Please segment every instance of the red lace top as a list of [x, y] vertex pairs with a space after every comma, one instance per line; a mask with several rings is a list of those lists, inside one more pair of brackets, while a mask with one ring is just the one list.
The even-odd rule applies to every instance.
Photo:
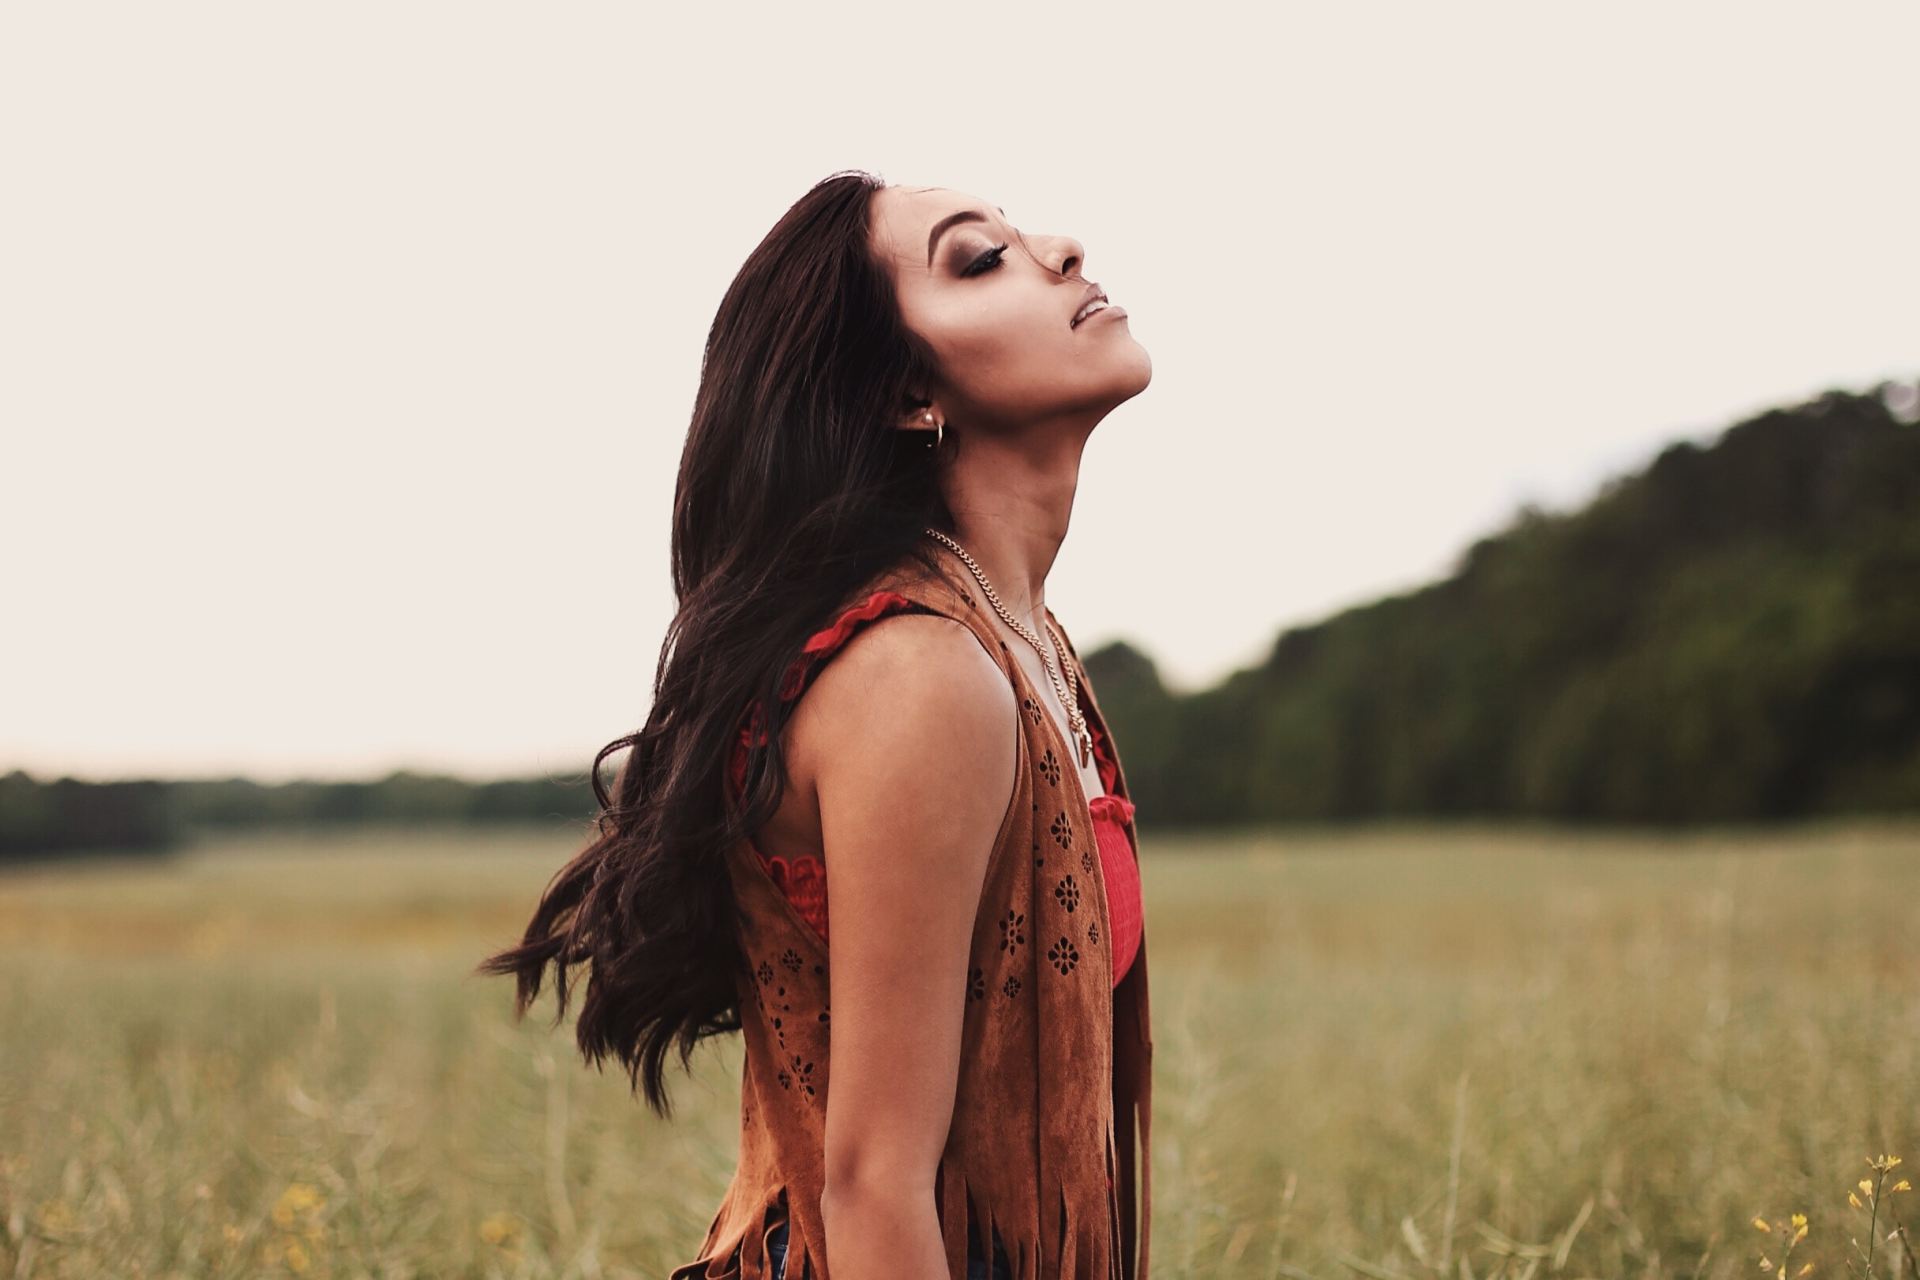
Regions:
[[[1141, 884], [1127, 831], [1136, 811], [1133, 802], [1112, 794], [1118, 771], [1110, 743], [1089, 716], [1096, 766], [1105, 794], [1091, 798], [1089, 805], [1107, 894], [1111, 927], [1114, 985], [1120, 984], [1137, 952], [1142, 930]], [[831, 625], [813, 634], [783, 677], [779, 696], [784, 700], [797, 699], [831, 655], [865, 624], [897, 612], [928, 611], [899, 593], [882, 590], [841, 613]], [[770, 876], [806, 922], [825, 940], [828, 934], [827, 880], [823, 861], [807, 854], [790, 858], [762, 853], [755, 847]], [[744, 786], [750, 748], [765, 742], [757, 703], [743, 722], [731, 758], [729, 776], [736, 797]]]

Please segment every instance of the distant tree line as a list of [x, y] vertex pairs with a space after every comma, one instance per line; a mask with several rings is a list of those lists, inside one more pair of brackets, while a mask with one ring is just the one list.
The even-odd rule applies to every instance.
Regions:
[[197, 831], [251, 828], [320, 828], [359, 824], [433, 824], [590, 821], [596, 805], [584, 768], [578, 777], [474, 782], [450, 776], [398, 771], [376, 781], [296, 781], [268, 785], [246, 779], [88, 782], [67, 778], [41, 782], [18, 770], [0, 778], [0, 857], [109, 849], [133, 853], [169, 850]]
[[1143, 820], [1180, 825], [1391, 816], [1498, 816], [1659, 824], [1786, 819], [1843, 813], [1920, 813], [1920, 437], [1913, 386], [1885, 383], [1864, 395], [1835, 392], [1737, 424], [1708, 446], [1675, 443], [1642, 471], [1610, 481], [1587, 507], [1565, 515], [1524, 508], [1506, 529], [1471, 546], [1446, 580], [1284, 632], [1263, 664], [1189, 697], [1169, 695], [1146, 657], [1121, 644], [1086, 657], [1113, 724]]
[[66, 777], [42, 783], [19, 770], [0, 777], [0, 859], [23, 853], [89, 852], [108, 848], [145, 852], [171, 847], [178, 835], [172, 812], [171, 784], [159, 781], [86, 782]]
[[[1667, 824], [1784, 819], [1843, 813], [1920, 813], [1920, 437], [1913, 386], [1882, 384], [1864, 395], [1838, 391], [1734, 425], [1709, 446], [1675, 443], [1641, 471], [1609, 481], [1585, 508], [1565, 514], [1524, 507], [1506, 528], [1472, 545], [1445, 580], [1282, 633], [1263, 664], [1189, 696], [1167, 690], [1149, 658], [1122, 642], [1085, 655], [1120, 747], [1144, 828], [1381, 817], [1504, 817]], [[576, 778], [481, 782], [402, 771], [368, 782], [38, 781], [19, 771], [0, 779], [0, 856], [68, 849], [163, 849], [195, 829], [591, 819], [594, 802], [584, 770]]]

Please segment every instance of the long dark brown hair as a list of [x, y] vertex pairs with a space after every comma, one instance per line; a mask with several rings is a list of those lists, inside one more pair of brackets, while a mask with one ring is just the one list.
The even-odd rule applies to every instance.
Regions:
[[[683, 1069], [703, 1037], [739, 1029], [735, 976], [744, 967], [722, 853], [773, 814], [782, 793], [780, 677], [835, 607], [874, 575], [913, 559], [932, 570], [940, 549], [921, 529], [954, 530], [934, 469], [958, 444], [951, 435], [933, 452], [930, 435], [894, 425], [920, 405], [935, 370], [931, 352], [902, 322], [891, 278], [870, 244], [871, 203], [883, 180], [856, 169], [829, 175], [793, 204], [750, 255], [725, 293], [709, 330], [674, 498], [670, 552], [677, 610], [661, 645], [645, 726], [602, 747], [590, 770], [599, 810], [592, 841], [549, 881], [519, 945], [487, 957], [475, 972], [517, 975], [516, 1018], [525, 1017], [551, 964], [561, 1022], [567, 1008], [570, 966], [588, 965], [575, 1038], [589, 1064], [614, 1054], [657, 1114], [670, 1116], [663, 1061], [676, 1040]], [[769, 742], [752, 757], [738, 806], [729, 802], [724, 770], [744, 717], [757, 701]], [[601, 780], [602, 763], [624, 750], [611, 795]]]

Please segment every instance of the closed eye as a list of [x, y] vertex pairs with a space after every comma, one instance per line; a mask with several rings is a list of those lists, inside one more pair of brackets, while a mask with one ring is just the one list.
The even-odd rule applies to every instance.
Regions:
[[963, 276], [969, 277], [983, 274], [996, 268], [1001, 265], [1002, 257], [1010, 245], [1003, 243], [977, 257], [962, 273]]

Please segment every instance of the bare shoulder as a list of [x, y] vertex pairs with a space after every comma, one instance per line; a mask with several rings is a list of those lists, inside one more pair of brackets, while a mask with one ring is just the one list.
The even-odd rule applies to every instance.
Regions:
[[903, 613], [880, 618], [857, 631], [822, 669], [795, 710], [787, 752], [795, 774], [819, 779], [830, 762], [849, 762], [857, 769], [897, 751], [915, 760], [940, 759], [950, 767], [958, 755], [991, 767], [1005, 760], [1010, 766], [1018, 723], [1018, 705], [1008, 677], [971, 629], [954, 619], [930, 614]]

